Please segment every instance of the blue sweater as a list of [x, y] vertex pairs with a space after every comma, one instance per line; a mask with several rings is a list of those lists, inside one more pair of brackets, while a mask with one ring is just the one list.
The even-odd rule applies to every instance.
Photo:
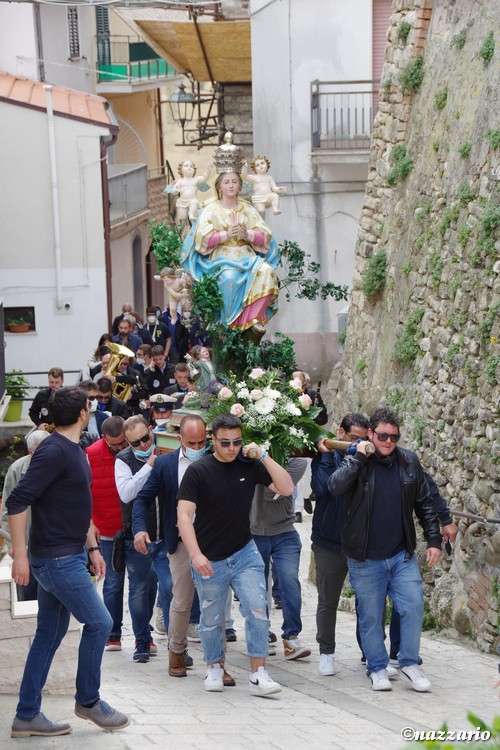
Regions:
[[80, 446], [55, 431], [41, 443], [33, 455], [27, 472], [7, 500], [7, 510], [9, 515], [15, 515], [24, 511], [30, 505], [32, 509], [32, 519], [29, 544], [30, 550], [35, 556], [54, 558], [81, 553], [84, 546], [91, 519], [92, 507], [92, 498], [90, 488], [91, 474], [87, 456]]
[[311, 539], [314, 544], [341, 553], [341, 532], [344, 509], [344, 496], [335, 497], [330, 494], [327, 487], [328, 479], [338, 468], [342, 462], [343, 454], [336, 450], [332, 452], [318, 454], [313, 459], [311, 469], [312, 474], [311, 487], [316, 497], [316, 501], [313, 518]]

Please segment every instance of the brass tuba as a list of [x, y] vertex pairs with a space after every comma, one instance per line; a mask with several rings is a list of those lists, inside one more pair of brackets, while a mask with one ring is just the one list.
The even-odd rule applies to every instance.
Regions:
[[107, 368], [102, 374], [105, 377], [110, 377], [113, 381], [113, 387], [112, 392], [115, 397], [125, 402], [130, 398], [133, 387], [130, 383], [117, 382], [116, 378], [118, 371], [118, 367], [124, 358], [134, 358], [135, 355], [133, 351], [122, 345], [113, 342], [109, 342], [105, 345], [110, 349], [111, 355]]

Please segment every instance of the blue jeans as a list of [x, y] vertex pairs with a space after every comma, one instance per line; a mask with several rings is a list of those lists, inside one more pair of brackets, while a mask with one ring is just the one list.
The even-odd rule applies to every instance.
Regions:
[[82, 704], [89, 704], [99, 699], [100, 676], [102, 655], [112, 624], [110, 615], [97, 592], [87, 568], [87, 554], [83, 553], [53, 559], [34, 556], [30, 557], [31, 568], [38, 583], [38, 606], [37, 629], [27, 659], [21, 685], [16, 715], [22, 720], [30, 720], [41, 711], [42, 692], [54, 655], [67, 631], [71, 613], [83, 626], [78, 655], [75, 700]]
[[113, 540], [105, 540], [101, 539], [100, 543], [101, 549], [106, 565], [106, 574], [103, 585], [103, 600], [112, 618], [113, 622], [109, 640], [120, 640], [123, 620], [123, 610], [125, 571], [117, 572], [113, 570], [111, 562]]
[[299, 578], [299, 568], [301, 545], [300, 537], [296, 529], [273, 536], [252, 536], [264, 562], [266, 581], [268, 581], [270, 561], [272, 557], [273, 568], [278, 579], [283, 615], [282, 635], [283, 639], [288, 639], [293, 635], [297, 635], [302, 631], [301, 612], [301, 588]]
[[172, 578], [167, 553], [167, 545], [165, 540], [148, 544], [148, 556], [158, 579], [159, 597], [159, 604], [163, 613], [165, 627], [168, 633], [170, 604], [172, 599]]
[[384, 560], [367, 560], [363, 562], [348, 558], [349, 577], [357, 598], [359, 627], [363, 650], [367, 660], [367, 674], [387, 668], [388, 656], [384, 643], [384, 633], [381, 625], [386, 596], [390, 596], [400, 617], [401, 625], [401, 645], [399, 655], [399, 666], [407, 666], [418, 663], [420, 639], [423, 619], [423, 593], [421, 576], [415, 556], [408, 557], [408, 553], [404, 551]]
[[129, 582], [129, 607], [135, 639], [149, 641], [151, 636], [149, 623], [151, 619], [156, 596], [157, 580], [150, 557], [136, 551], [132, 540], [125, 539], [125, 564]]
[[238, 597], [240, 611], [245, 620], [245, 628], [248, 656], [258, 658], [267, 658], [268, 650], [269, 620], [267, 614], [266, 587], [263, 559], [252, 540], [246, 546], [224, 560], [212, 562], [213, 576], [202, 576], [192, 567], [194, 581], [201, 605], [199, 632], [204, 652], [204, 660], [210, 665], [224, 660], [225, 648], [225, 610], [227, 596], [230, 586]]

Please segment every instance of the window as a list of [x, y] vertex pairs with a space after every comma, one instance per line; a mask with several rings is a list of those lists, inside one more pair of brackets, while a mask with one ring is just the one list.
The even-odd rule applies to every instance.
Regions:
[[79, 31], [78, 24], [78, 9], [76, 6], [68, 7], [68, 25], [69, 47], [69, 55], [70, 59], [78, 59], [80, 56]]
[[4, 330], [13, 333], [24, 333], [30, 331], [35, 331], [35, 307], [4, 307]]

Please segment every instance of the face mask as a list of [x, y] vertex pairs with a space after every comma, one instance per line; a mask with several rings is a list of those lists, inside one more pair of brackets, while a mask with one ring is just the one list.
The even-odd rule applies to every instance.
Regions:
[[157, 318], [157, 316], [155, 315], [148, 315], [147, 319], [150, 324], [154, 324], [156, 322]]
[[90, 407], [89, 409], [90, 413], [95, 413], [97, 409], [98, 403], [97, 404], [97, 399], [93, 399], [95, 400], [90, 401]]
[[146, 459], [150, 457], [154, 449], [154, 444], [153, 442], [149, 448], [150, 449], [144, 450], [146, 451], [140, 450], [138, 450], [134, 449], [133, 451], [134, 455], [138, 458], [142, 458]]
[[141, 366], [145, 364], [145, 359], [143, 358], [136, 358], [136, 364], [137, 364]]
[[156, 312], [156, 318], [160, 318], [161, 317], [161, 313], [158, 309]]
[[196, 461], [203, 457], [206, 451], [206, 446], [198, 450], [187, 447], [183, 445], [184, 452], [186, 457], [191, 461]]

